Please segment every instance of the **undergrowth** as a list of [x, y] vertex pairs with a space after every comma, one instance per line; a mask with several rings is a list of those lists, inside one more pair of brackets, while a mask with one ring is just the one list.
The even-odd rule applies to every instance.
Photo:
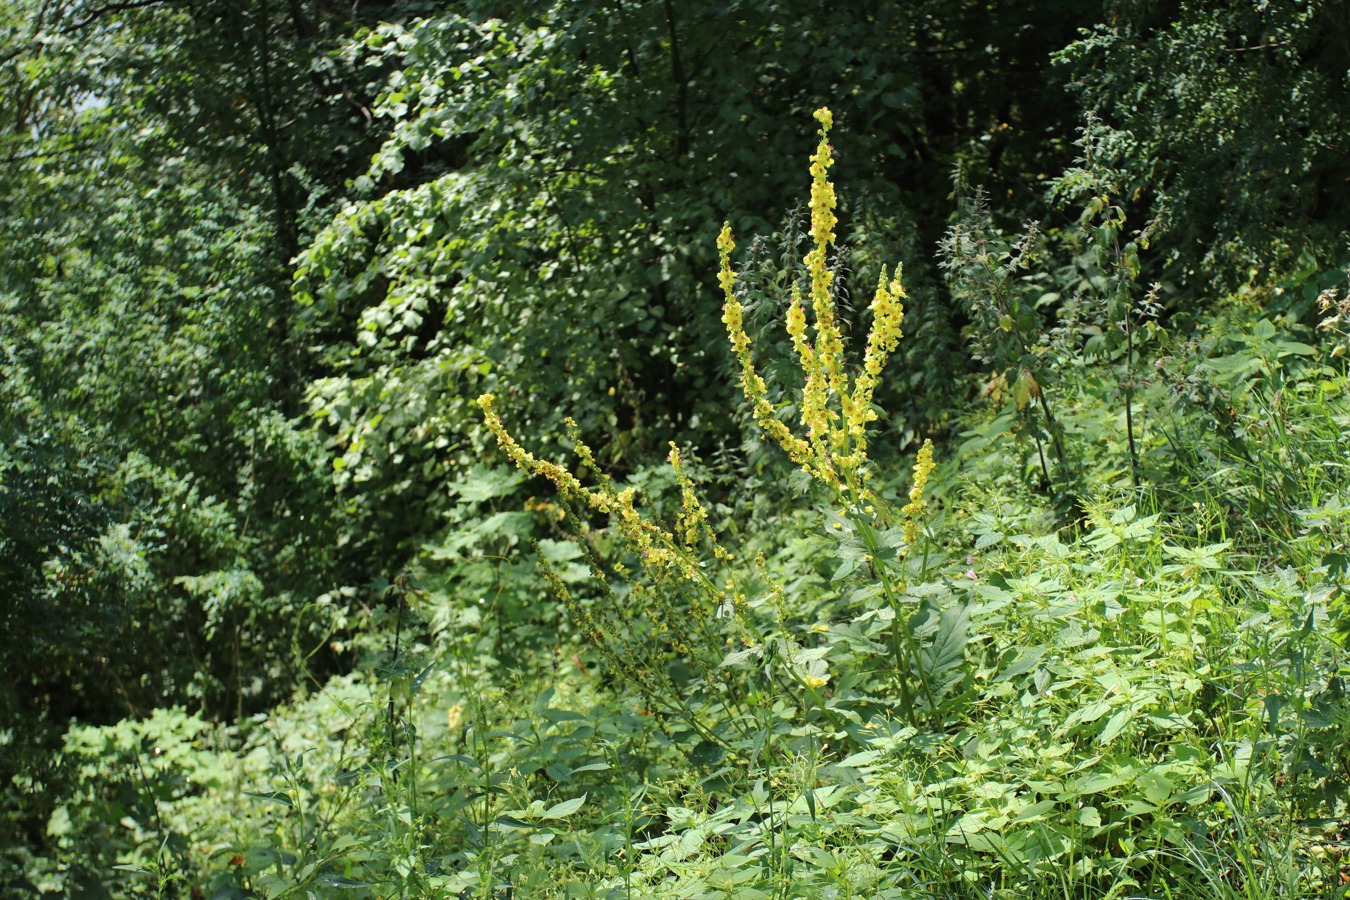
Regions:
[[[67, 734], [63, 763], [79, 774], [49, 823], [59, 857], [5, 859], [34, 890], [75, 895], [104, 883], [123, 895], [216, 897], [1259, 898], [1346, 897], [1350, 714], [1345, 695], [1346, 582], [1350, 581], [1350, 405], [1342, 357], [1317, 345], [1303, 310], [1235, 301], [1183, 338], [1168, 333], [1133, 282], [1146, 243], [1105, 196], [1112, 184], [1088, 153], [1063, 194], [1090, 196], [1082, 227], [1107, 232], [1086, 265], [1106, 292], [1075, 334], [1053, 328], [1023, 295], [1041, 289], [1031, 246], [963, 225], [947, 244], [993, 372], [955, 432], [899, 471], [879, 470], [868, 455], [874, 388], [902, 334], [901, 277], [882, 272], [868, 318], [843, 311], [827, 256], [836, 239], [827, 110], [812, 165], [811, 250], [787, 282], [786, 326], [797, 361], [792, 383], [767, 386], [742, 322], [730, 231], [721, 237], [725, 321], [754, 420], [798, 469], [801, 493], [761, 528], [736, 524], [764, 514], [727, 473], [684, 447], [623, 483], [612, 482], [576, 433], [563, 463], [510, 434], [510, 406], [483, 399], [488, 421], [518, 472], [488, 463], [460, 481], [457, 515], [344, 648], [363, 664], [266, 716], [219, 728], [181, 710]], [[1063, 235], [1038, 250], [1047, 259], [1079, 239]], [[1334, 331], [1339, 296], [1322, 298]], [[715, 502], [701, 496], [700, 482], [721, 484]]]

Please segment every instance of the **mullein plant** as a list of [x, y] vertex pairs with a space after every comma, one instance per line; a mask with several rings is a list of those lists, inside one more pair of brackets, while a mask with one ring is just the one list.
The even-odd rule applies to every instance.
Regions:
[[[876, 509], [878, 498], [869, 485], [866, 426], [879, 417], [871, 401], [885, 364], [903, 336], [904, 293], [898, 265], [893, 279], [883, 268], [871, 308], [874, 323], [867, 340], [862, 371], [852, 378], [846, 371], [843, 340], [835, 309], [833, 284], [835, 276], [827, 263], [828, 248], [836, 242], [836, 194], [827, 174], [835, 161], [828, 138], [833, 119], [828, 107], [815, 112], [821, 141], [811, 159], [812, 184], [810, 202], [812, 248], [803, 260], [809, 276], [809, 297], [803, 298], [801, 286], [794, 283], [785, 324], [805, 378], [801, 401], [801, 437], [780, 420], [768, 399], [768, 388], [754, 366], [750, 340], [744, 330], [742, 306], [735, 293], [736, 276], [730, 263], [735, 244], [729, 226], [724, 226], [718, 240], [720, 259], [719, 281], [725, 297], [723, 320], [741, 369], [741, 385], [757, 422], [807, 474], [833, 492], [843, 502], [862, 509]], [[815, 322], [809, 326], [806, 307], [808, 302]], [[931, 443], [923, 451], [931, 458]]]
[[836, 193], [828, 174], [835, 161], [828, 134], [834, 122], [829, 108], [821, 108], [813, 115], [820, 125], [818, 146], [811, 158], [810, 233], [812, 247], [803, 260], [809, 281], [808, 296], [794, 283], [785, 324], [805, 379], [800, 402], [802, 435], [795, 432], [779, 418], [768, 398], [768, 387], [757, 371], [743, 323], [743, 308], [736, 295], [736, 276], [730, 260], [735, 246], [730, 227], [724, 225], [718, 240], [720, 259], [719, 282], [725, 295], [723, 320], [741, 369], [741, 385], [757, 422], [804, 472], [827, 489], [842, 508], [834, 526], [841, 531], [847, 521], [862, 543], [866, 560], [895, 616], [891, 632], [893, 658], [899, 680], [902, 707], [912, 723], [916, 720], [915, 686], [931, 710], [938, 701], [904, 614], [903, 562], [919, 541], [919, 526], [926, 508], [924, 489], [935, 466], [932, 441], [925, 441], [917, 454], [908, 501], [901, 510], [901, 543], [884, 560], [882, 530], [893, 517], [870, 483], [872, 473], [867, 453], [867, 425], [879, 417], [872, 399], [885, 365], [903, 337], [904, 296], [899, 264], [892, 278], [883, 267], [870, 309], [873, 321], [867, 337], [861, 371], [850, 377], [834, 300], [834, 274], [826, 262], [829, 249], [836, 241]]
[[[584, 536], [583, 513], [609, 517], [628, 551], [628, 562], [618, 560], [604, 566], [587, 540], [581, 540], [605, 603], [579, 602], [561, 578], [544, 563], [544, 575], [552, 591], [562, 600], [582, 637], [599, 651], [610, 667], [641, 695], [649, 711], [683, 720], [706, 741], [723, 742], [691, 710], [690, 693], [704, 692], [704, 706], [716, 695], [734, 723], [745, 719], [730, 681], [731, 673], [719, 665], [727, 644], [754, 644], [761, 640], [745, 613], [747, 598], [733, 567], [734, 558], [715, 535], [676, 445], [670, 444], [669, 462], [681, 491], [681, 511], [669, 529], [640, 515], [636, 489], [615, 487], [599, 466], [573, 419], [565, 420], [581, 468], [595, 483], [589, 487], [568, 469], [535, 456], [517, 442], [497, 415], [493, 394], [484, 394], [477, 399], [488, 425], [505, 454], [521, 469], [550, 480], [559, 491], [571, 530]], [[687, 663], [694, 673], [690, 678], [677, 678], [669, 662], [674, 658]], [[606, 568], [628, 585], [623, 596], [610, 585]]]
[[[689, 712], [689, 691], [703, 691], [705, 702], [717, 695], [733, 722], [744, 721], [722, 655], [730, 645], [738, 656], [763, 651], [787, 662], [778, 682], [802, 695], [804, 705], [827, 711], [820, 693], [829, 678], [816, 657], [806, 663], [795, 641], [770, 639], [749, 607], [766, 609], [779, 635], [789, 628], [783, 591], [771, 578], [761, 557], [748, 567], [756, 583], [753, 588], [740, 583], [746, 571], [713, 531], [677, 448], [671, 443], [669, 461], [681, 492], [681, 511], [670, 529], [641, 516], [634, 488], [616, 489], [600, 469], [573, 422], [568, 429], [582, 467], [596, 486], [588, 487], [568, 469], [534, 456], [515, 440], [497, 414], [493, 395], [485, 394], [477, 400], [502, 450], [523, 470], [548, 479], [575, 508], [610, 517], [638, 570], [613, 562], [608, 568], [629, 584], [623, 600], [609, 585], [599, 559], [591, 559], [607, 604], [577, 602], [560, 578], [548, 577], [582, 633], [655, 710], [681, 718], [707, 740], [715, 736]], [[723, 320], [741, 369], [741, 383], [757, 422], [813, 480], [822, 484], [866, 549], [867, 557], [896, 616], [893, 647], [905, 710], [913, 715], [915, 701], [910, 685], [928, 688], [917, 647], [903, 621], [899, 564], [919, 542], [926, 484], [934, 468], [932, 443], [926, 441], [919, 451], [907, 502], [900, 511], [901, 529], [888, 528], [895, 518], [870, 483], [866, 427], [879, 416], [871, 400], [887, 361], [901, 339], [905, 296], [897, 268], [894, 278], [883, 270], [871, 307], [873, 319], [860, 372], [850, 376], [834, 301], [834, 275], [827, 263], [828, 248], [836, 242], [836, 196], [827, 174], [833, 163], [830, 110], [817, 110], [820, 141], [811, 161], [811, 248], [804, 260], [810, 288], [793, 287], [785, 324], [805, 379], [800, 402], [802, 435], [780, 420], [753, 360], [731, 262], [735, 245], [728, 226], [718, 237], [721, 285], [725, 299]], [[682, 658], [695, 674], [694, 681], [676, 685], [668, 661]], [[896, 535], [900, 547], [882, 550], [883, 532]], [[572, 524], [579, 531], [583, 525], [574, 513]]]

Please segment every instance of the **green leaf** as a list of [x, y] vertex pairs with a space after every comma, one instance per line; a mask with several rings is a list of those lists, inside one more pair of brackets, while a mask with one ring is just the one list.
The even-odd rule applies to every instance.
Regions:
[[882, 758], [882, 753], [875, 750], [857, 751], [835, 765], [839, 767], [844, 768], [858, 768], [869, 766], [877, 760]]
[[1150, 770], [1141, 774], [1136, 780], [1136, 784], [1142, 791], [1145, 799], [1156, 806], [1160, 806], [1168, 801], [1173, 791], [1173, 782], [1159, 771]]
[[370, 881], [359, 881], [335, 874], [323, 874], [316, 879], [316, 883], [324, 886], [341, 890], [358, 890], [376, 887], [380, 882]]
[[579, 797], [559, 803], [551, 807], [540, 815], [540, 818], [548, 820], [555, 819], [564, 818], [577, 812], [582, 807], [588, 795], [584, 794]]
[[1065, 730], [1072, 729], [1078, 725], [1092, 723], [1110, 711], [1113, 705], [1109, 699], [1103, 698], [1086, 704], [1080, 707], [1065, 720], [1064, 726]]
[[921, 652], [922, 664], [926, 673], [931, 677], [937, 676], [948, 670], [961, 665], [965, 659], [964, 651], [970, 619], [968, 606], [965, 602], [943, 609], [940, 614], [937, 630], [931, 642], [925, 645]]
[[1038, 646], [1020, 650], [1018, 657], [999, 674], [998, 681], [1005, 681], [1019, 676], [1035, 669], [1047, 651], [1047, 648]]
[[558, 540], [543, 538], [537, 542], [540, 554], [543, 558], [553, 563], [562, 563], [582, 557], [585, 553], [575, 540]]
[[725, 755], [725, 749], [719, 744], [703, 739], [686, 756], [693, 765], [706, 768], [714, 766], [721, 762]]
[[449, 485], [448, 489], [466, 502], [480, 502], [508, 496], [524, 481], [525, 476], [517, 468], [504, 466], [490, 467], [479, 464], [475, 466], [459, 480]]
[[1046, 799], [1031, 804], [1019, 811], [1009, 821], [1013, 824], [1026, 822], [1042, 818], [1055, 809], [1056, 805], [1055, 801]]
[[1120, 710], [1113, 715], [1097, 738], [1097, 743], [1104, 745], [1108, 744], [1121, 733], [1121, 731], [1131, 723], [1135, 717], [1135, 710], [1131, 707]]
[[274, 803], [290, 808], [294, 808], [294, 803], [291, 797], [286, 792], [259, 792], [243, 791], [242, 795]]

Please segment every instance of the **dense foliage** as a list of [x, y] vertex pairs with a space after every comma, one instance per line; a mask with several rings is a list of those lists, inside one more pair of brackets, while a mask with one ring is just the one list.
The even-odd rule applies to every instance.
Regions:
[[17, 896], [742, 897], [1108, 896], [1344, 897], [1350, 708], [1345, 692], [1350, 530], [1346, 177], [1350, 22], [1341, 3], [972, 1], [823, 5], [813, 0], [328, 3], [324, 0], [0, 0], [0, 668], [0, 893]]

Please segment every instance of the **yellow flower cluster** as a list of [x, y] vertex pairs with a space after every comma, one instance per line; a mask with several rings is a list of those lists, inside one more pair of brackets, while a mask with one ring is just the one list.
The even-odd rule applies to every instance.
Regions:
[[[681, 490], [681, 512], [677, 519], [676, 530], [686, 548], [694, 549], [707, 529], [707, 511], [698, 498], [693, 482], [684, 468], [679, 449], [674, 442], [669, 442], [670, 451], [667, 458]], [[720, 544], [713, 542], [713, 553], [720, 558], [730, 558]]]
[[[784, 448], [794, 462], [811, 471], [812, 453], [809, 445], [791, 433], [787, 426], [776, 418], [775, 411], [767, 399], [767, 386], [754, 367], [751, 354], [750, 341], [744, 330], [742, 306], [734, 293], [735, 276], [730, 264], [730, 256], [735, 246], [729, 226], [724, 225], [717, 243], [721, 261], [719, 276], [725, 299], [722, 319], [728, 330], [733, 351], [741, 364], [741, 383], [744, 394], [751, 404], [754, 417], [759, 425]], [[829, 482], [828, 472], [815, 473]]]
[[[601, 472], [590, 448], [582, 441], [576, 424], [570, 418], [566, 422], [576, 453], [585, 469], [596, 475], [601, 484], [595, 489], [585, 487], [575, 475], [558, 465], [538, 458], [524, 449], [507, 430], [494, 409], [495, 397], [487, 392], [478, 398], [486, 423], [503, 451], [522, 470], [539, 475], [553, 482], [563, 496], [583, 504], [593, 510], [613, 517], [628, 544], [638, 555], [644, 569], [660, 584], [698, 583], [707, 597], [707, 606], [688, 609], [695, 617], [702, 618], [729, 602], [737, 608], [745, 601], [730, 581], [724, 590], [713, 584], [690, 553], [701, 536], [709, 533], [706, 511], [697, 499], [693, 483], [683, 468], [678, 450], [672, 442], [670, 458], [682, 495], [682, 510], [677, 526], [683, 547], [674, 534], [641, 517], [636, 507], [635, 489], [615, 490]], [[732, 555], [713, 539], [713, 555], [728, 563]]]
[[490, 393], [485, 393], [478, 398], [477, 403], [484, 412], [486, 424], [495, 437], [499, 446], [514, 463], [522, 470], [541, 475], [554, 483], [565, 495], [574, 496], [586, 493], [579, 480], [569, 472], [556, 464], [537, 459], [517, 442], [506, 429], [493, 407], [496, 398]]
[[927, 439], [918, 452], [913, 472], [914, 481], [909, 491], [909, 503], [901, 510], [906, 517], [904, 525], [905, 542], [912, 545], [917, 538], [917, 529], [916, 520], [924, 511], [926, 507], [923, 494], [928, 479], [935, 467], [933, 456], [933, 444]]
[[835, 315], [832, 286], [834, 276], [828, 265], [827, 250], [835, 241], [837, 195], [827, 175], [834, 162], [829, 136], [833, 116], [826, 107], [814, 113], [820, 127], [818, 148], [811, 158], [811, 249], [803, 259], [809, 275], [813, 328], [809, 328], [802, 290], [794, 286], [785, 322], [806, 381], [800, 408], [804, 439], [779, 420], [767, 398], [767, 387], [754, 366], [749, 339], [744, 330], [743, 309], [735, 295], [735, 277], [730, 258], [735, 245], [728, 225], [717, 239], [720, 258], [719, 282], [725, 295], [723, 320], [742, 371], [741, 385], [759, 423], [809, 475], [856, 501], [875, 499], [867, 486], [866, 424], [878, 418], [871, 401], [881, 372], [903, 335], [904, 293], [898, 266], [893, 278], [883, 269], [871, 307], [873, 324], [867, 339], [862, 372], [852, 381], [845, 370], [843, 340]]

